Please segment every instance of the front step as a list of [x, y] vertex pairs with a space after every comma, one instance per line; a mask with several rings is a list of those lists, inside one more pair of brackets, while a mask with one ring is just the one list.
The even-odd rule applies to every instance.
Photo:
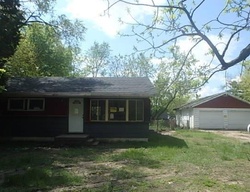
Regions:
[[55, 143], [61, 145], [84, 145], [95, 146], [99, 144], [99, 141], [97, 141], [93, 138], [90, 138], [90, 136], [86, 134], [63, 134], [65, 135], [60, 135], [55, 137]]

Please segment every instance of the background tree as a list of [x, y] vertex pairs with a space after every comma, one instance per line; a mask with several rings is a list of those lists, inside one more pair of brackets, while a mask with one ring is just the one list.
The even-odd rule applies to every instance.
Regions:
[[[198, 62], [192, 55], [187, 58], [184, 53], [181, 53], [178, 47], [174, 47], [170, 50], [172, 54], [171, 59], [164, 60], [159, 64], [158, 73], [157, 77], [154, 83], [156, 88], [157, 92], [156, 96], [152, 100], [152, 118], [157, 120], [162, 113], [166, 112], [170, 115], [173, 111], [174, 108], [179, 106], [187, 102], [199, 89], [200, 85], [204, 78], [206, 73], [207, 68], [202, 67], [198, 67]], [[182, 64], [185, 63], [185, 65]]]
[[21, 40], [14, 55], [10, 58], [6, 67], [9, 75], [12, 76], [68, 76], [72, 74], [73, 70], [73, 51], [70, 46], [66, 47], [62, 42], [59, 35], [54, 31], [52, 27], [47, 25], [34, 23], [34, 24], [25, 27]]
[[16, 46], [17, 46], [20, 38], [20, 26], [21, 28], [23, 21], [24, 23], [24, 15], [22, 11], [20, 9], [20, 4], [18, 0], [13, 0], [5, 1], [1, 0], [0, 3], [0, 51], [0, 68], [3, 68], [4, 64], [5, 64], [7, 59], [14, 54]]
[[240, 82], [239, 83], [239, 90], [238, 94], [244, 99], [250, 102], [250, 70], [247, 70], [242, 77]]
[[233, 93], [233, 94], [242, 98], [250, 102], [250, 62], [249, 60], [245, 62], [244, 66], [244, 70], [243, 74], [240, 79], [241, 80], [237, 81], [235, 80], [230, 82], [230, 89], [229, 91]]
[[150, 58], [141, 53], [137, 54], [134, 54], [122, 56], [120, 55], [112, 57], [109, 67], [110, 76], [114, 76], [133, 77], [147, 77], [152, 78], [154, 77], [156, 73], [156, 69], [152, 63]]
[[[5, 72], [5, 70], [4, 69], [0, 69], [0, 79], [4, 79], [1, 77], [4, 76]], [[5, 90], [5, 88], [1, 83], [0, 86], [0, 93]]]
[[112, 56], [110, 59], [110, 62], [108, 68], [108, 73], [110, 77], [120, 77], [125, 76], [124, 73], [125, 69], [124, 68], [126, 64], [127, 60], [126, 58], [129, 56], [126, 55], [124, 56], [119, 54], [119, 55]]
[[[86, 29], [80, 20], [76, 20], [72, 21], [68, 19], [65, 15], [56, 15], [55, 12], [54, 7], [56, 3], [56, 0], [39, 0], [35, 1], [31, 0], [26, 1], [24, 0], [1, 0], [0, 3], [0, 46], [1, 50], [0, 57], [0, 68], [4, 68], [4, 66], [9, 58], [9, 57], [13, 55], [20, 40], [20, 33], [23, 27], [29, 25], [33, 23], [42, 23], [51, 27], [60, 37], [66, 45], [71, 47], [74, 51], [74, 55], [80, 53], [79, 42], [84, 39], [83, 35]], [[2, 77], [0, 80], [0, 85], [3, 86], [5, 82], [5, 78]]]
[[[232, 0], [227, 0], [219, 11], [214, 10], [209, 13], [210, 20], [206, 20], [200, 15], [206, 11], [208, 4], [214, 3], [209, 0], [196, 0], [192, 1], [180, 0], [179, 1], [173, 0], [168, 0], [161, 4], [157, 4], [156, 1], [152, 0], [147, 3], [139, 3], [142, 1], [126, 0], [107, 0], [108, 4], [108, 10], [119, 3], [135, 6], [150, 8], [155, 12], [151, 19], [146, 19], [142, 21], [136, 19], [136, 18], [128, 8], [128, 12], [135, 21], [134, 23], [126, 23], [126, 21], [121, 21], [123, 23], [132, 25], [132, 34], [127, 34], [130, 36], [137, 36], [139, 41], [143, 41], [149, 45], [146, 49], [140, 51], [146, 51], [152, 48], [156, 55], [159, 54], [164, 56], [166, 53], [166, 47], [170, 44], [171, 46], [184, 38], [189, 38], [193, 41], [193, 45], [187, 53], [192, 52], [196, 46], [204, 42], [210, 47], [209, 53], [219, 61], [220, 68], [216, 68], [207, 75], [209, 79], [215, 72], [225, 70], [245, 60], [250, 54], [250, 46], [249, 42], [243, 42], [244, 46], [234, 58], [228, 61], [226, 59], [228, 51], [233, 45], [233, 41], [238, 41], [242, 34], [248, 34], [250, 27], [250, 6], [249, 1], [245, 0], [238, 1]], [[222, 42], [213, 42], [209, 35], [217, 34], [218, 38]], [[218, 46], [225, 45], [221, 50]]]
[[84, 76], [88, 76], [91, 75], [92, 77], [103, 76], [107, 73], [107, 67], [109, 63], [110, 54], [111, 50], [109, 44], [105, 42], [104, 42], [100, 44], [98, 42], [94, 42], [94, 43], [86, 52], [84, 56], [83, 65], [84, 63], [83, 74]]
[[4, 86], [7, 80], [7, 77], [4, 69], [3, 68], [8, 58], [14, 54], [16, 46], [17, 46], [20, 38], [20, 28], [25, 19], [24, 20], [24, 15], [22, 11], [20, 9], [20, 5], [19, 0], [11, 0], [7, 1], [1, 0], [0, 3], [0, 51], [0, 93], [4, 90]]
[[155, 73], [154, 67], [150, 60], [151, 59], [147, 57], [143, 54], [142, 53], [135, 55], [133, 54], [129, 57], [128, 57], [124, 67], [124, 76], [131, 77], [152, 77], [156, 74]]
[[66, 15], [62, 14], [58, 15], [57, 13], [56, 15], [55, 7], [57, 0], [35, 0], [37, 1], [30, 0], [26, 1], [24, 0], [20, 0], [20, 4], [21, 4], [20, 8], [23, 12], [26, 20], [23, 24], [23, 26], [29, 25], [33, 23], [41, 23], [49, 26], [53, 28], [60, 38], [64, 40], [64, 44], [65, 44], [74, 48], [75, 52], [78, 52], [80, 48], [79, 49], [79, 44], [83, 39], [84, 41], [84, 34], [86, 30], [86, 29], [81, 21], [77, 19], [75, 20], [70, 20]]

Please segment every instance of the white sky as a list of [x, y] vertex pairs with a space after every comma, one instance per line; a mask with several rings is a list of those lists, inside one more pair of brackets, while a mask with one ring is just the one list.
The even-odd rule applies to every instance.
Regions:
[[[153, 14], [153, 9], [149, 8], [142, 7], [136, 6], [132, 6], [128, 7], [126, 4], [119, 3], [114, 6], [104, 16], [104, 11], [106, 10], [108, 5], [106, 0], [93, 0], [89, 1], [75, 0], [66, 0], [67, 6], [65, 7], [65, 11], [71, 14], [75, 18], [80, 18], [89, 21], [94, 25], [92, 27], [100, 30], [112, 38], [116, 37], [118, 32], [123, 30], [129, 26], [123, 25], [117, 20], [120, 18], [125, 21], [129, 22], [133, 22], [132, 18], [128, 15], [127, 10], [129, 9], [135, 18], [139, 20], [144, 20], [145, 16]], [[164, 2], [164, 0], [155, 0], [156, 3]], [[148, 0], [141, 0], [142, 4], [144, 2], [147, 4]]]
[[[100, 16], [104, 14], [104, 10], [107, 9], [107, 1], [103, 0], [93, 0], [89, 1], [77, 0], [60, 0], [59, 7], [60, 11], [72, 18], [77, 18], [82, 20], [87, 28], [87, 32], [85, 35], [85, 41], [83, 46], [83, 50], [85, 50], [92, 46], [93, 42], [96, 41], [100, 43], [105, 42], [109, 43], [114, 54], [121, 54], [125, 55], [133, 52], [132, 48], [136, 43], [135, 39], [123, 37], [118, 36], [117, 33], [127, 31], [131, 29], [130, 26], [125, 25], [121, 25], [118, 21], [119, 18], [128, 22], [133, 22], [133, 21], [127, 12], [127, 5], [121, 3], [114, 6], [109, 12], [109, 16]], [[225, 84], [225, 72], [220, 72], [215, 75], [210, 79], [209, 83], [205, 85], [199, 93], [201, 96], [205, 96], [224, 91], [222, 88]], [[136, 19], [142, 21], [153, 14], [153, 10], [150, 8], [145, 8], [139, 7], [133, 6], [135, 7], [130, 7], [130, 11]], [[199, 61], [204, 62], [210, 61], [208, 57], [203, 54], [208, 51], [208, 46], [204, 44], [200, 44], [195, 50], [195, 56]], [[236, 66], [229, 69], [226, 73], [228, 77], [232, 78], [236, 78], [240, 73], [240, 66]], [[186, 39], [179, 42], [180, 47], [185, 52], [191, 44], [189, 40]], [[231, 50], [229, 50], [228, 54], [226, 59], [230, 60], [235, 53], [237, 49], [238, 44], [235, 44]], [[210, 36], [210, 39], [214, 42], [218, 42], [217, 36]], [[155, 0], [156, 4], [164, 3], [165, 0]], [[141, 2], [150, 2], [152, 1], [146, 0], [141, 0]], [[222, 38], [227, 38], [226, 36]]]

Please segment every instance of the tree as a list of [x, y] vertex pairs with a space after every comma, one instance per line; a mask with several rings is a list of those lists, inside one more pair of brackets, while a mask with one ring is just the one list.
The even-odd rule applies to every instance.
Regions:
[[[190, 99], [190, 95], [194, 94], [199, 90], [200, 86], [204, 79], [207, 68], [203, 67], [194, 66], [198, 64], [196, 59], [191, 55], [190, 57], [186, 58], [185, 54], [180, 52], [179, 47], [174, 47], [170, 49], [172, 55], [171, 59], [164, 60], [159, 64], [158, 73], [157, 77], [154, 83], [156, 88], [157, 92], [156, 96], [152, 100], [152, 115], [153, 119], [158, 119], [161, 114], [165, 112], [171, 113], [173, 109], [181, 104], [186, 102]], [[187, 63], [184, 66], [183, 63]]]
[[17, 46], [19, 41], [20, 35], [20, 26], [22, 26], [22, 22], [24, 21], [24, 15], [20, 8], [19, 0], [10, 0], [8, 1], [0, 0], [0, 51], [0, 93], [5, 89], [4, 86], [6, 84], [7, 78], [5, 71], [3, 68], [7, 60], [10, 56], [14, 54], [16, 46]]
[[129, 56], [126, 55], [124, 56], [119, 54], [119, 55], [112, 56], [110, 60], [109, 67], [108, 65], [109, 76], [114, 77], [121, 77], [125, 76], [124, 71], [125, 71], [124, 67], [125, 67], [127, 61], [127, 57]]
[[91, 75], [92, 77], [103, 76], [107, 73], [106, 68], [107, 67], [109, 62], [110, 52], [111, 52], [110, 47], [108, 43], [104, 42], [100, 44], [98, 42], [94, 42], [94, 43], [86, 52], [84, 58], [83, 65], [84, 63], [83, 74], [86, 76]]
[[[35, 0], [37, 1], [29, 0], [0, 0], [0, 27], [1, 25], [0, 34], [0, 46], [1, 50], [0, 57], [0, 68], [3, 68], [8, 58], [13, 55], [20, 40], [20, 33], [23, 27], [29, 25], [33, 23], [42, 23], [51, 27], [63, 40], [65, 44], [71, 47], [75, 54], [80, 53], [79, 42], [83, 40], [83, 34], [85, 33], [86, 29], [80, 20], [76, 20], [72, 21], [68, 19], [65, 15], [56, 15], [55, 13], [54, 6], [57, 0]], [[0, 80], [1, 86], [4, 81], [3, 76]]]
[[21, 40], [14, 55], [9, 59], [6, 68], [10, 76], [68, 76], [72, 74], [73, 68], [73, 51], [70, 46], [66, 47], [61, 41], [60, 36], [54, 31], [52, 27], [42, 24], [37, 24], [35, 23], [25, 27]]
[[0, 20], [1, 28], [0, 39], [1, 53], [0, 57], [1, 65], [2, 68], [4, 64], [1, 60], [6, 59], [14, 54], [17, 45], [18, 45], [20, 38], [20, 32], [24, 26], [29, 25], [33, 23], [42, 23], [49, 26], [53, 28], [58, 35], [64, 40], [64, 44], [71, 46], [75, 52], [79, 52], [79, 41], [84, 39], [83, 35], [86, 30], [81, 21], [77, 20], [73, 21], [69, 20], [65, 15], [55, 15], [54, 6], [57, 0], [52, 0], [34, 1], [30, 0], [26, 1], [12, 0], [0, 0]]
[[53, 28], [58, 35], [64, 42], [64, 44], [65, 44], [74, 48], [74, 51], [77, 52], [79, 51], [79, 44], [83, 39], [84, 41], [84, 34], [86, 30], [86, 29], [83, 24], [82, 21], [75, 19], [77, 20], [70, 20], [67, 16], [63, 14], [59, 15], [55, 14], [56, 12], [55, 10], [56, 0], [38, 0], [34, 1], [32, 0], [24, 1], [26, 0], [21, 0], [21, 9], [24, 13], [25, 17], [25, 21], [21, 27], [29, 25], [33, 23], [41, 23], [49, 26]]
[[[3, 77], [6, 71], [4, 69], [0, 69], [0, 80], [5, 80], [1, 77]], [[0, 85], [0, 93], [5, 90], [5, 87], [3, 86], [4, 82], [1, 82]]]
[[[242, 34], [249, 32], [250, 26], [250, 5], [249, 1], [245, 0], [238, 1], [234, 0], [228, 0], [224, 3], [219, 11], [214, 10], [208, 14], [214, 17], [207, 20], [201, 20], [201, 14], [206, 11], [208, 5], [216, 2], [212, 2], [209, 0], [196, 0], [192, 1], [180, 0], [179, 1], [173, 0], [168, 0], [163, 3], [165, 4], [157, 4], [156, 1], [152, 0], [147, 3], [140, 3], [140, 1], [135, 0], [107, 0], [108, 4], [107, 11], [117, 4], [121, 3], [133, 6], [137, 6], [149, 8], [154, 11], [154, 15], [150, 20], [146, 19], [142, 21], [138, 20], [134, 17], [132, 12], [128, 8], [128, 14], [134, 19], [135, 23], [126, 23], [126, 20], [121, 22], [132, 25], [132, 34], [128, 34], [126, 35], [139, 37], [138, 40], [146, 42], [149, 46], [149, 47], [141, 51], [146, 51], [149, 49], [153, 49], [154, 53], [162, 54], [166, 54], [166, 46], [175, 44], [184, 38], [190, 38], [193, 42], [193, 47], [192, 45], [187, 53], [188, 54], [193, 51], [195, 47], [204, 42], [212, 49], [209, 52], [212, 56], [218, 58], [220, 69], [216, 68], [208, 74], [209, 78], [215, 73], [219, 71], [225, 70], [245, 60], [250, 54], [250, 43], [246, 41], [244, 46], [236, 57], [228, 61], [226, 59], [228, 51], [233, 44], [234, 41], [238, 41]], [[213, 42], [209, 35], [216, 34], [221, 41], [221, 43]], [[219, 47], [222, 43], [224, 46], [221, 51]]]
[[250, 102], [250, 62], [249, 60], [245, 62], [244, 68], [245, 68], [244, 72], [239, 81], [235, 81], [235, 80], [230, 82], [230, 89], [229, 91], [235, 95], [240, 97]]
[[239, 91], [241, 91], [241, 93], [238, 93], [242, 98], [250, 102], [250, 72], [248, 69], [244, 74], [241, 79], [241, 82], [239, 82]]
[[20, 5], [19, 0], [13, 0], [5, 1], [1, 0], [0, 3], [0, 51], [0, 68], [4, 68], [3, 67], [6, 62], [7, 58], [8, 58], [14, 54], [16, 46], [17, 46], [20, 38], [20, 26], [21, 28], [23, 21], [24, 23], [24, 17], [23, 13], [20, 9]]
[[150, 61], [150, 58], [146, 57], [144, 54], [140, 53], [141, 54], [134, 55], [134, 54], [129, 57], [128, 58], [126, 63], [125, 64], [124, 70], [125, 76], [138, 77], [153, 77], [155, 74], [155, 69], [153, 65]]
[[152, 78], [154, 77], [156, 73], [156, 69], [152, 63], [150, 58], [145, 56], [144, 54], [140, 53], [141, 54], [136, 54], [121, 56], [122, 55], [114, 56], [111, 60], [109, 68], [110, 76], [114, 76], [133, 77], [148, 77]]

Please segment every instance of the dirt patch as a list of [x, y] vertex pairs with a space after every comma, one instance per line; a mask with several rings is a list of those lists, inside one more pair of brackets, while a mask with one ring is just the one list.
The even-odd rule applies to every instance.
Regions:
[[[237, 131], [221, 130], [203, 130], [201, 131], [209, 132], [221, 135], [228, 137], [235, 138], [240, 140], [244, 142], [250, 142], [250, 133], [241, 131]], [[174, 134], [176, 132], [174, 131], [166, 131], [161, 133], [163, 135], [170, 135], [170, 136]]]
[[206, 130], [206, 132], [211, 132], [217, 134], [223, 135], [224, 136], [238, 139], [244, 142], [250, 142], [250, 133], [246, 132], [238, 131], [231, 131], [215, 130]]

